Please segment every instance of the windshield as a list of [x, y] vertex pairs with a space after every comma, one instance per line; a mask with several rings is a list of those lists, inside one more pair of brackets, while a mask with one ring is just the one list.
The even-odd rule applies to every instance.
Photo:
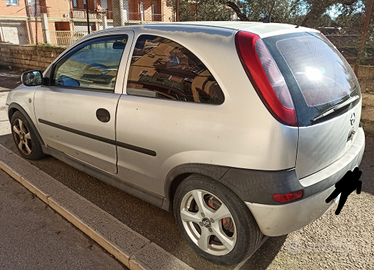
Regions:
[[[290, 90], [296, 108], [299, 125], [310, 125], [314, 122], [310, 121], [322, 112], [327, 110], [343, 100], [345, 100], [354, 95], [360, 95], [359, 85], [350, 65], [347, 62], [329, 41], [321, 33], [298, 33], [277, 36], [263, 39], [265, 43], [283, 74]], [[359, 102], [359, 98], [355, 103]]]

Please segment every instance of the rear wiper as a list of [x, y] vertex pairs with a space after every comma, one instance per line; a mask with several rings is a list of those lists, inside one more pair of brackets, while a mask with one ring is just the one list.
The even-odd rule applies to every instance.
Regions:
[[314, 122], [329, 115], [342, 108], [349, 105], [355, 101], [356, 100], [360, 98], [358, 97], [360, 96], [356, 95], [342, 102], [337, 104], [333, 107], [324, 112], [312, 119], [311, 118], [311, 122]]

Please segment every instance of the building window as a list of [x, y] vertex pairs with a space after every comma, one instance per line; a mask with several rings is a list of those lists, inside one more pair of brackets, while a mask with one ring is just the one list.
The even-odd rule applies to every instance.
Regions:
[[73, 8], [77, 8], [77, 0], [73, 0]]
[[224, 95], [220, 87], [214, 77], [201, 60], [186, 48], [178, 43], [166, 38], [149, 35], [142, 35], [138, 39], [133, 52], [127, 85], [127, 94], [132, 95], [189, 102], [211, 104], [222, 104], [224, 101]]
[[9, 5], [19, 5], [18, 0], [6, 0], [6, 4]]

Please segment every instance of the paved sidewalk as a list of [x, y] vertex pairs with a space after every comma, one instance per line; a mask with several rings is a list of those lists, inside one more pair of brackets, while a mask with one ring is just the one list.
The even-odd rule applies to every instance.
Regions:
[[0, 168], [38, 197], [45, 203], [76, 227], [96, 242], [126, 266], [132, 269], [140, 270], [157, 269], [164, 269], [187, 270], [193, 269], [183, 262], [143, 236], [137, 233], [127, 226], [103, 210], [79, 195], [52, 177], [31, 164], [30, 163], [2, 145], [0, 145]]
[[53, 269], [57, 270], [61, 269], [108, 269], [119, 270], [127, 269], [123, 264], [116, 260], [108, 253], [97, 244], [73, 226], [41, 201], [33, 194], [20, 185], [9, 176], [4, 171], [0, 170], [0, 222], [1, 226], [0, 235], [1, 242], [0, 249], [0, 269]]

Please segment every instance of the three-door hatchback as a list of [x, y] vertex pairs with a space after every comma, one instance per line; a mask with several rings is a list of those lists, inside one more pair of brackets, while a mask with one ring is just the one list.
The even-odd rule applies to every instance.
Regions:
[[32, 71], [22, 74], [23, 85], [10, 92], [7, 101], [9, 117], [15, 142], [21, 155], [29, 159], [38, 159], [47, 154], [60, 159], [102, 180], [161, 208], [174, 211], [176, 221], [185, 239], [198, 254], [217, 264], [237, 264], [255, 251], [264, 236], [280, 236], [299, 229], [318, 218], [335, 204], [338, 197], [329, 204], [324, 201], [334, 190], [334, 185], [348, 172], [360, 164], [365, 144], [364, 132], [360, 125], [361, 105], [360, 87], [350, 66], [332, 44], [319, 31], [290, 25], [241, 22], [207, 22], [142, 25], [106, 29], [87, 36], [63, 52], [44, 72]]

